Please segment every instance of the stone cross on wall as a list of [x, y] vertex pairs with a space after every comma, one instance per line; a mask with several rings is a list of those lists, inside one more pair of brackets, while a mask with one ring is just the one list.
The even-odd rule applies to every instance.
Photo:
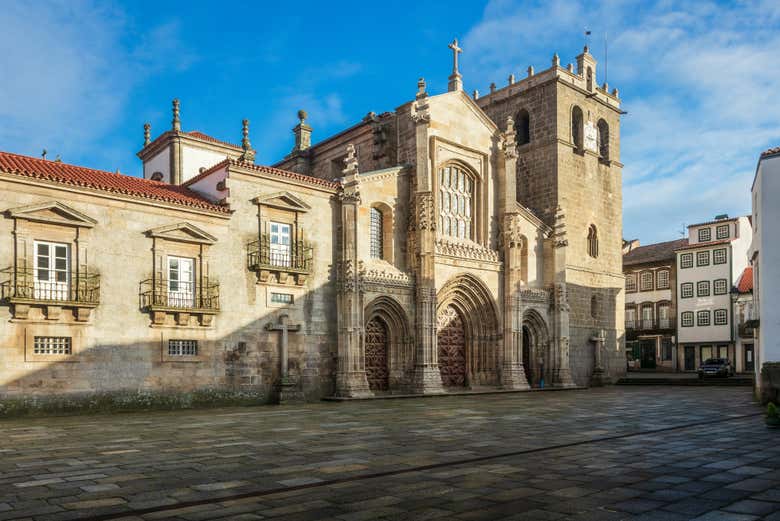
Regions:
[[278, 323], [268, 322], [264, 328], [269, 331], [281, 331], [280, 361], [281, 367], [281, 377], [283, 383], [288, 378], [288, 336], [289, 332], [298, 332], [301, 328], [300, 324], [288, 324], [289, 316], [287, 315], [280, 315]]
[[448, 87], [448, 91], [462, 90], [462, 80], [458, 68], [458, 56], [463, 50], [459, 47], [457, 39], [454, 39], [452, 43], [448, 47], [453, 51], [453, 71], [449, 78]]

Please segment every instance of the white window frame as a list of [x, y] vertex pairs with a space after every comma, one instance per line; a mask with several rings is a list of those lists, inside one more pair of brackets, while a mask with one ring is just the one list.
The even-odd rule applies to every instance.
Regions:
[[[728, 325], [728, 311], [725, 309], [716, 309], [713, 313], [713, 325]], [[718, 317], [721, 316], [722, 320], [718, 321]]]
[[[721, 248], [713, 250], [713, 264], [717, 265], [722, 264], [726, 264], [728, 257], [726, 248]], [[720, 256], [720, 261], [719, 259]]]
[[[726, 239], [730, 237], [730, 225], [726, 224], [724, 225], [718, 225], [716, 228], [716, 239]], [[724, 229], [726, 233], [721, 233]]]
[[475, 232], [474, 206], [476, 187], [476, 181], [473, 175], [467, 170], [457, 165], [447, 165], [439, 169], [438, 175], [439, 187], [439, 228], [440, 234], [464, 240], [474, 240]]
[[[710, 281], [698, 281], [696, 284], [696, 297], [707, 297], [711, 296], [711, 290]], [[702, 292], [702, 288], [706, 288], [706, 290]]]
[[694, 284], [691, 282], [687, 282], [685, 283], [681, 283], [680, 290], [681, 298], [690, 298], [694, 297]]
[[698, 242], [708, 242], [712, 240], [712, 232], [710, 227], [706, 227], [704, 228], [700, 228], [698, 231]]
[[189, 339], [168, 339], [168, 346], [167, 355], [173, 357], [177, 357], [198, 356], [199, 348], [197, 340]]
[[[707, 327], [712, 325], [712, 321], [711, 312], [708, 310], [699, 310], [696, 314], [696, 325], [699, 327]], [[706, 321], [702, 320], [702, 317], [706, 317]]]
[[[653, 272], [649, 271], [641, 272], [639, 281], [640, 287], [640, 291], [653, 291], [654, 276]], [[646, 280], [648, 283], [648, 285], [645, 284]]]
[[637, 292], [637, 277], [635, 273], [631, 273], [626, 276], [626, 292]]
[[694, 265], [694, 258], [693, 253], [685, 253], [680, 255], [680, 267], [683, 269], [692, 268]]
[[167, 284], [168, 306], [179, 308], [190, 308], [194, 307], [195, 299], [195, 260], [192, 258], [168, 255], [167, 258]]
[[[726, 279], [716, 279], [713, 283], [713, 295], [723, 295], [728, 293], [728, 284]], [[718, 289], [719, 285], [721, 286], [721, 290]]]
[[292, 226], [290, 223], [286, 223], [275, 221], [269, 221], [269, 250], [270, 254], [269, 263], [274, 266], [289, 267], [292, 265], [291, 251]]
[[[659, 270], [656, 275], [656, 285], [657, 289], [668, 289], [670, 284], [669, 279], [669, 270]], [[664, 276], [662, 282], [662, 275]]]
[[[66, 243], [35, 240], [34, 245], [34, 295], [36, 299], [61, 301], [70, 300], [70, 269], [71, 265], [70, 252], [70, 245]], [[45, 245], [48, 249], [47, 255], [42, 255], [38, 249]], [[57, 248], [65, 248], [65, 253], [64, 257], [57, 254]], [[57, 264], [60, 260], [64, 261], [64, 266]], [[40, 276], [45, 273], [45, 278]], [[42, 262], [45, 257], [46, 263]]]
[[34, 336], [33, 347], [33, 353], [36, 355], [72, 355], [72, 337], [56, 336]]
[[[710, 250], [702, 251], [696, 253], [696, 267], [706, 266], [710, 266]], [[702, 261], [705, 259], [706, 257], [706, 262]]]
[[681, 313], [681, 327], [693, 327], [695, 318], [693, 311], [686, 311]]

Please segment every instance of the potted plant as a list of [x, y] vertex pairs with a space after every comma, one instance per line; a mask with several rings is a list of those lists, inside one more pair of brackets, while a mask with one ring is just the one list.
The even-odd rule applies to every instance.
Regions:
[[773, 402], [769, 402], [767, 406], [766, 413], [766, 418], [765, 418], [767, 426], [771, 428], [780, 428], [780, 413], [777, 407]]

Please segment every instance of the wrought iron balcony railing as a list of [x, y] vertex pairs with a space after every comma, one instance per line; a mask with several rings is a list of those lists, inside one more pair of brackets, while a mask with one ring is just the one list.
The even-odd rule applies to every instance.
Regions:
[[636, 322], [633, 320], [626, 320], [625, 323], [625, 328], [628, 329], [635, 329], [636, 325]]
[[0, 297], [4, 301], [23, 303], [42, 303], [49, 304], [95, 306], [100, 303], [100, 275], [86, 270], [62, 271], [54, 272], [47, 270], [39, 270], [39, 274], [32, 269], [23, 269], [10, 267], [0, 271]]
[[254, 241], [248, 244], [248, 256], [247, 261], [249, 269], [254, 271], [261, 270], [270, 270], [300, 273], [309, 273], [311, 269], [313, 247], [307, 242], [302, 240], [294, 241], [288, 245], [272, 244], [269, 236], [265, 233], [258, 241]]
[[145, 310], [162, 310], [185, 311], [215, 312], [219, 311], [219, 284], [205, 279], [202, 285], [191, 282], [147, 279], [140, 283], [140, 307]]
[[641, 319], [636, 321], [630, 320], [625, 320], [625, 328], [628, 330], [637, 330], [642, 331], [659, 330], [674, 329], [675, 325], [675, 320], [672, 318], [663, 318], [659, 319]]

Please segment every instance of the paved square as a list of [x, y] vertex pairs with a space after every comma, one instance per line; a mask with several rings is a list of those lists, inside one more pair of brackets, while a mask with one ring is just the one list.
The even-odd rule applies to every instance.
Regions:
[[0, 519], [282, 519], [286, 520], [565, 519], [577, 520], [780, 519], [780, 432], [766, 429], [748, 388], [618, 387], [577, 391], [484, 395], [342, 403], [321, 403], [298, 407], [265, 407], [0, 421]]

